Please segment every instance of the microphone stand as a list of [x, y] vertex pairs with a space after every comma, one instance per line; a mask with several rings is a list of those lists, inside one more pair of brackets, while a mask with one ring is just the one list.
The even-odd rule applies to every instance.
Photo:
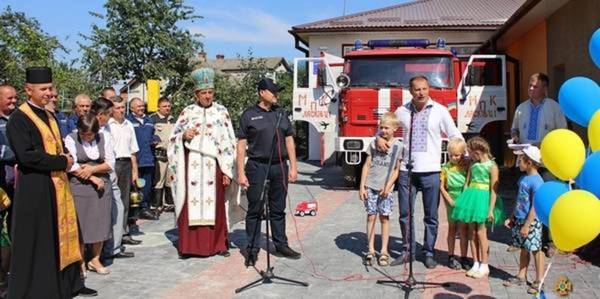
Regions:
[[[250, 283], [235, 290], [235, 293], [239, 293], [248, 289], [258, 284], [269, 284], [273, 282], [273, 280], [279, 280], [293, 284], [308, 287], [309, 283], [294, 280], [278, 276], [273, 273], [274, 267], [271, 266], [270, 259], [270, 223], [269, 196], [265, 196], [269, 183], [269, 176], [276, 145], [279, 145], [279, 139], [277, 134], [283, 113], [283, 109], [281, 109], [278, 115], [275, 127], [274, 128], [274, 141], [271, 147], [270, 155], [267, 169], [260, 197], [260, 206], [263, 207], [266, 215], [266, 241], [267, 263], [266, 270], [259, 272], [260, 278]], [[254, 248], [254, 244], [261, 225], [261, 221], [258, 221], [255, 226], [252, 240], [248, 249], [248, 255]]]
[[449, 283], [420, 282], [415, 279], [413, 272], [413, 253], [414, 251], [412, 239], [413, 238], [414, 222], [413, 213], [414, 215], [414, 206], [416, 198], [412, 201], [412, 171], [414, 167], [412, 157], [412, 137], [415, 111], [415, 107], [411, 103], [411, 116], [408, 140], [409, 142], [408, 159], [406, 166], [408, 178], [408, 190], [409, 220], [407, 236], [405, 236], [409, 243], [409, 253], [408, 257], [409, 265], [409, 277], [404, 281], [398, 281], [392, 278], [389, 280], [377, 280], [377, 284], [393, 284], [404, 290], [407, 298], [411, 291], [417, 289], [416, 285], [422, 285], [422, 289], [427, 288], [424, 286], [443, 287], [450, 287]]

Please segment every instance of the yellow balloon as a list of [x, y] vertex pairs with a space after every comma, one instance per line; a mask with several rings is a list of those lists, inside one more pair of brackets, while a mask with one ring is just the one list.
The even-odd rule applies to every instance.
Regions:
[[547, 169], [558, 178], [564, 181], [576, 178], [585, 161], [585, 147], [583, 142], [579, 136], [572, 131], [565, 129], [558, 129], [552, 131], [546, 135], [541, 144], [541, 148], [542, 162]]
[[592, 241], [600, 232], [600, 200], [590, 192], [583, 190], [572, 190], [562, 195], [557, 199], [552, 208], [550, 214], [549, 227], [554, 243], [558, 249], [568, 252], [572, 251]]
[[591, 149], [594, 151], [600, 150], [600, 110], [597, 110], [592, 117], [588, 126], [588, 137]]

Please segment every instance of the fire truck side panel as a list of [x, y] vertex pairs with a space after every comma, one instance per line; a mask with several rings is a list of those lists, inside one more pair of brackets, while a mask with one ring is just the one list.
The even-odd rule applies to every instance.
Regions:
[[501, 55], [471, 55], [466, 65], [465, 70], [457, 90], [458, 107], [457, 124], [460, 131], [464, 133], [479, 133], [489, 123], [506, 120], [507, 116], [506, 80], [505, 57]]

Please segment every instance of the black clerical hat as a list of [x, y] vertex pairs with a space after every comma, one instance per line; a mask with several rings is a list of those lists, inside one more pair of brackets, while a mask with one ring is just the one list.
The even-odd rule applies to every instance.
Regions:
[[50, 68], [46, 67], [30, 67], [26, 69], [26, 83], [40, 84], [47, 83], [51, 83], [52, 81], [52, 71]]

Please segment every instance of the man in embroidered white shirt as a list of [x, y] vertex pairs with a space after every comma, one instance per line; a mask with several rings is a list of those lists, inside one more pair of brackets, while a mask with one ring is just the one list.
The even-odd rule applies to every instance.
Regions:
[[[546, 134], [553, 130], [561, 128], [567, 128], [567, 124], [566, 119], [558, 103], [552, 99], [547, 97], [549, 80], [548, 76], [543, 73], [537, 73], [530, 76], [528, 92], [529, 99], [519, 105], [515, 111], [514, 117], [511, 128], [512, 143], [531, 144], [539, 147]], [[555, 250], [550, 237], [548, 228], [543, 225], [543, 250], [548, 257], [552, 256]], [[557, 180], [546, 168], [543, 167], [538, 170], [544, 181]], [[509, 251], [514, 250], [509, 247]]]
[[530, 144], [539, 146], [546, 134], [553, 130], [567, 127], [566, 119], [557, 102], [547, 97], [549, 80], [547, 75], [541, 73], [537, 73], [530, 76], [528, 92], [529, 99], [519, 105], [515, 111], [514, 117], [511, 128], [511, 136], [514, 143]]
[[[435, 268], [437, 264], [434, 259], [435, 247], [438, 225], [438, 209], [439, 201], [442, 142], [442, 138], [463, 138], [451, 117], [446, 107], [436, 102], [429, 97], [429, 84], [427, 78], [423, 76], [417, 76], [410, 79], [410, 92], [413, 98], [410, 102], [399, 107], [395, 112], [401, 124], [402, 129], [405, 134], [403, 138], [404, 146], [402, 154], [401, 171], [398, 180], [400, 219], [401, 231], [404, 239], [402, 253], [391, 265], [398, 265], [407, 262], [411, 257], [414, 261], [415, 251], [410, 258], [408, 250], [408, 240], [412, 241], [412, 249], [416, 248], [414, 222], [409, 226], [408, 219], [409, 209], [408, 186], [408, 171], [407, 166], [410, 148], [412, 148], [412, 168], [411, 185], [412, 189], [410, 201], [413, 206], [417, 191], [421, 191], [422, 195], [425, 215], [424, 219], [425, 231], [423, 250], [425, 257], [424, 263], [427, 268]], [[386, 143], [382, 138], [377, 137], [377, 145], [380, 150], [388, 151]], [[412, 138], [408, 138], [408, 133], [412, 131]], [[409, 238], [407, 230], [411, 230]]]

